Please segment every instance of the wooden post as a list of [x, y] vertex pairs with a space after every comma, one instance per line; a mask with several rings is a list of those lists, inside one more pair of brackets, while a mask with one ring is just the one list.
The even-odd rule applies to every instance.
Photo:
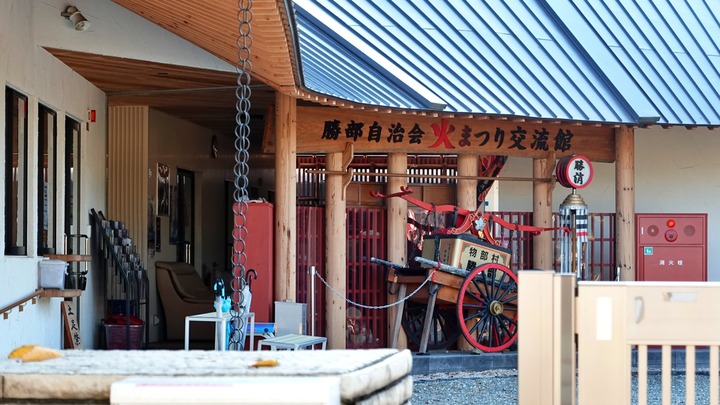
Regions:
[[[459, 179], [457, 185], [456, 198], [458, 207], [473, 211], [477, 209], [478, 200], [477, 189], [478, 180]], [[479, 159], [477, 155], [460, 154], [457, 159], [457, 172], [459, 176], [478, 176], [478, 171]]]
[[275, 232], [274, 236], [275, 246], [275, 284], [274, 288], [275, 299], [280, 301], [289, 300], [295, 303], [297, 294], [296, 277], [296, 235], [297, 231], [296, 218], [296, 100], [290, 96], [278, 92], [276, 96], [275, 121], [277, 130], [275, 135], [276, 139], [275, 144], [276, 151], [275, 168], [276, 183], [275, 188], [276, 197], [275, 206]]
[[[326, 177], [326, 260], [326, 280], [339, 296], [329, 291], [325, 294], [326, 300], [326, 310], [328, 349], [346, 349], [346, 343], [346, 273], [346, 245], [347, 241], [346, 228], [346, 202], [343, 198], [343, 177], [335, 175]], [[326, 169], [335, 171], [341, 170], [343, 165], [343, 154], [339, 152], [326, 154]]]
[[[458, 180], [456, 193], [457, 207], [473, 211], [477, 209], [478, 200], [477, 189], [477, 180]], [[472, 155], [460, 154], [457, 159], [457, 172], [459, 176], [478, 176], [479, 159], [477, 155]], [[458, 349], [465, 351], [473, 351], [474, 347], [465, 339], [458, 339]]]
[[[648, 312], [647, 307], [638, 312], [636, 297], [640, 297], [629, 290], [628, 284], [622, 283], [612, 284], [587, 282], [578, 287], [575, 312], [575, 324], [577, 340], [577, 404], [631, 404], [631, 368], [632, 348], [629, 342], [630, 330], [635, 331], [640, 328], [634, 314]], [[668, 340], [661, 332], [655, 336], [662, 336]], [[638, 350], [639, 356], [644, 351]]]
[[552, 271], [523, 270], [519, 272], [518, 311], [523, 316], [518, 325], [518, 335], [532, 338], [518, 338], [518, 380], [519, 404], [574, 404], [575, 392], [575, 318], [575, 293], [577, 289], [575, 274], [558, 274]]
[[635, 281], [636, 277], [635, 270], [635, 202], [634, 179], [634, 129], [627, 127], [620, 127], [615, 130], [616, 158], [616, 245], [616, 257], [617, 265], [620, 271], [620, 279], [624, 281]]
[[[400, 198], [390, 198], [386, 200], [387, 230], [387, 261], [399, 264], [407, 264], [407, 238], [406, 234], [408, 213], [407, 201]], [[403, 310], [404, 305], [390, 307], [388, 311], [388, 336], [392, 336], [391, 343], [396, 342], [394, 347], [400, 349], [407, 349], [407, 337], [395, 322], [398, 312]], [[389, 153], [388, 158], [388, 173], [407, 173], [407, 155], [403, 153]], [[388, 194], [399, 192], [401, 187], [407, 186], [407, 179], [402, 177], [389, 177], [386, 190]], [[388, 295], [388, 302], [396, 302], [399, 295]]]
[[[553, 183], [537, 181], [533, 183], [533, 208], [534, 226], [541, 227], [552, 227], [552, 195]], [[552, 256], [552, 232], [542, 232], [538, 235], [534, 236], [533, 251], [533, 269], [542, 270], [553, 270]], [[543, 159], [533, 159], [533, 177], [538, 178], [551, 178], [555, 163], [555, 158], [553, 156]]]

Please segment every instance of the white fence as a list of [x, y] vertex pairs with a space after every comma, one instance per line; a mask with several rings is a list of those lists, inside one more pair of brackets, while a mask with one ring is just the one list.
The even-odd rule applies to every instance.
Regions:
[[[519, 272], [519, 338], [518, 342], [519, 404], [630, 404], [634, 389], [638, 405], [648, 404], [648, 347], [661, 347], [661, 370], [662, 404], [671, 404], [672, 348], [683, 347], [685, 354], [685, 364], [675, 368], [685, 368], [685, 404], [695, 405], [696, 347], [708, 347], [709, 398], [703, 399], [703, 403], [718, 405], [718, 392], [720, 329], [720, 282], [577, 282], [573, 274], [558, 274], [554, 272], [529, 270]], [[633, 389], [632, 382], [636, 372], [637, 385]], [[633, 370], [633, 354], [638, 361]]]

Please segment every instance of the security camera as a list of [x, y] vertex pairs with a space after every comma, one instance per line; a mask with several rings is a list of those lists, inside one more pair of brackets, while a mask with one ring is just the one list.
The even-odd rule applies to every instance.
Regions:
[[85, 31], [92, 25], [79, 11], [76, 6], [68, 6], [66, 10], [60, 14], [72, 22], [75, 30], [80, 31]]

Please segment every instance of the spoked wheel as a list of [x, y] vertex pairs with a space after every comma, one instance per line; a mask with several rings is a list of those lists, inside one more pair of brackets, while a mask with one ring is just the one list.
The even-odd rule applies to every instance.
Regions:
[[[433, 313], [432, 324], [429, 335], [427, 350], [441, 350], [450, 346], [455, 343], [461, 332], [458, 327], [457, 318], [451, 309], [447, 309], [436, 305]], [[418, 347], [420, 346], [425, 318], [427, 311], [427, 304], [407, 301], [405, 307], [402, 318], [402, 326], [408, 337], [408, 339]]]
[[516, 275], [508, 268], [500, 264], [488, 263], [474, 269], [464, 281], [459, 291], [457, 306], [457, 315], [462, 332], [466, 339], [476, 348], [486, 352], [497, 352], [507, 349], [517, 340], [517, 299], [518, 283]]

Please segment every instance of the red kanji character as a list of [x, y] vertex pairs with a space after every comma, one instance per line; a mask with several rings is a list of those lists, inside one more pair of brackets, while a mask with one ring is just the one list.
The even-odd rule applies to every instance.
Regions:
[[434, 144], [429, 146], [429, 148], [436, 148], [442, 143], [446, 149], [455, 149], [455, 145], [454, 147], [447, 136], [455, 130], [454, 125], [450, 125], [446, 119], [442, 119], [441, 122], [442, 127], [441, 128], [436, 124], [431, 124], [432, 129], [433, 128], [435, 135], [438, 139]]

